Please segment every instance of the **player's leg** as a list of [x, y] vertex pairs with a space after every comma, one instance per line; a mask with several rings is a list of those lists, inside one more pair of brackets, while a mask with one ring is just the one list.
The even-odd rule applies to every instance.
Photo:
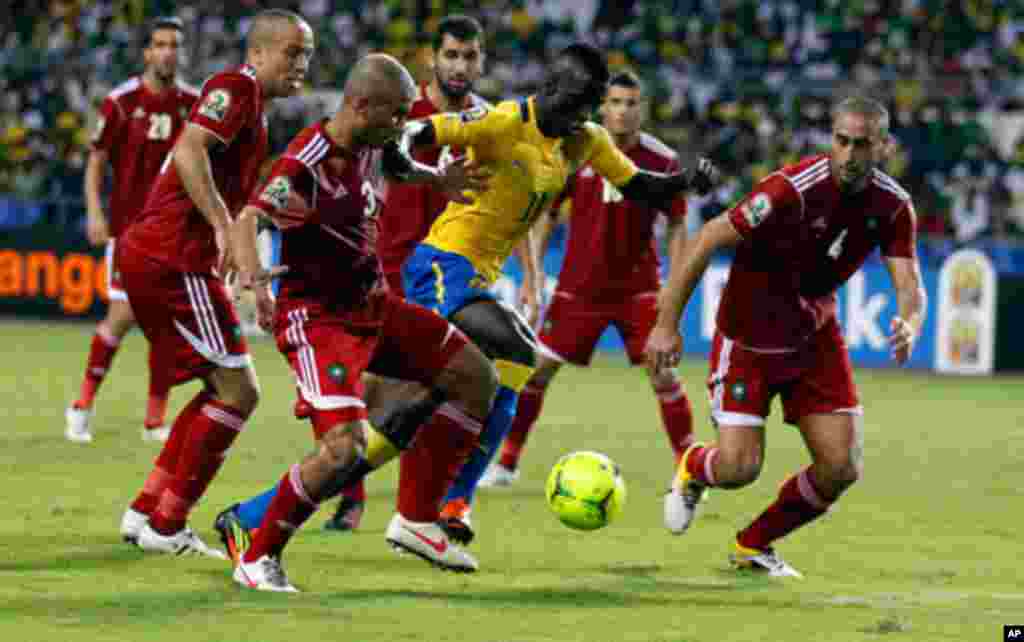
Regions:
[[710, 362], [711, 372], [708, 383], [711, 400], [712, 421], [718, 431], [717, 443], [694, 442], [682, 455], [669, 491], [665, 496], [664, 517], [666, 527], [674, 534], [684, 533], [692, 523], [705, 490], [710, 487], [730, 489], [740, 488], [753, 482], [759, 476], [763, 463], [765, 440], [764, 425], [773, 391], [763, 377], [759, 354], [742, 349], [717, 332], [713, 340]]
[[654, 394], [657, 399], [664, 429], [669, 439], [676, 463], [685, 451], [693, 442], [693, 421], [691, 404], [674, 370], [664, 370], [658, 371], [646, 364], [644, 347], [657, 318], [657, 292], [649, 292], [632, 297], [622, 304], [614, 322], [623, 338], [629, 359], [633, 365], [645, 365]]
[[148, 522], [138, 533], [138, 544], [144, 548], [166, 552], [200, 549], [197, 539], [185, 525], [189, 513], [219, 469], [226, 453], [257, 403], [259, 390], [245, 341], [238, 329], [238, 321], [221, 281], [208, 275], [178, 273], [155, 266], [143, 257], [132, 256], [121, 272], [139, 318], [139, 323], [152, 345], [154, 366], [167, 374], [166, 383], [181, 383], [201, 377], [206, 384], [177, 417], [153, 469], [129, 510], [137, 516], [148, 517]]
[[495, 300], [477, 300], [458, 310], [452, 317], [454, 323], [473, 340], [494, 363], [499, 379], [498, 390], [480, 440], [480, 448], [476, 449], [459, 473], [446, 497], [442, 517], [450, 535], [457, 539], [464, 536], [472, 537], [472, 532], [468, 527], [467, 518], [478, 483], [512, 425], [519, 393], [532, 375], [535, 367], [536, 341], [532, 331], [523, 319], [513, 309]]
[[143, 441], [165, 442], [170, 434], [170, 428], [166, 424], [166, 411], [171, 386], [165, 373], [160, 370], [155, 362], [152, 348], [150, 348], [148, 359], [149, 373], [149, 386], [146, 415], [143, 428]]
[[848, 355], [837, 324], [832, 323], [818, 332], [810, 347], [810, 365], [783, 395], [785, 421], [798, 426], [812, 457], [812, 465], [789, 478], [781, 485], [777, 499], [747, 527], [737, 534], [737, 549], [733, 559], [741, 567], [753, 567], [779, 575], [799, 575], [771, 549], [774, 542], [823, 515], [845, 490], [858, 480], [862, 472], [863, 433], [861, 412]]
[[90, 427], [94, 399], [110, 368], [122, 340], [135, 323], [135, 318], [126, 293], [121, 282], [119, 271], [115, 259], [115, 241], [111, 239], [106, 247], [107, 286], [110, 303], [106, 316], [97, 326], [92, 339], [78, 398], [68, 408], [65, 414], [66, 422], [65, 435], [68, 440], [84, 443], [91, 442], [93, 437]]
[[480, 485], [488, 485], [493, 480], [505, 479], [510, 483], [514, 478], [520, 455], [528, 436], [540, 413], [548, 387], [562, 364], [566, 362], [579, 366], [588, 366], [598, 341], [611, 321], [611, 317], [606, 310], [588, 303], [570, 294], [556, 291], [540, 325], [540, 334], [537, 344], [537, 369], [521, 392], [512, 426], [504, 442], [499, 462], [491, 467]]

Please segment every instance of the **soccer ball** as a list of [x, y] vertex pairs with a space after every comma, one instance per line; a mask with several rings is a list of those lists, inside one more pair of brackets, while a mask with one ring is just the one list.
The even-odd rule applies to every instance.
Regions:
[[594, 530], [604, 527], [618, 516], [626, 500], [626, 487], [617, 465], [604, 454], [590, 451], [580, 451], [565, 455], [556, 462], [548, 477], [545, 491], [549, 506], [562, 523], [571, 528], [581, 530]]

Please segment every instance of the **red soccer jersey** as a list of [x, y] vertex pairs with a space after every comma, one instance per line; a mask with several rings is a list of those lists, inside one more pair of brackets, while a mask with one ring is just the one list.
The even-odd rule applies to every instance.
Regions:
[[726, 214], [743, 240], [738, 247], [718, 311], [717, 324], [722, 333], [743, 346], [763, 350], [792, 350], [798, 348], [809, 336], [835, 315], [835, 292], [862, 264], [877, 246], [886, 257], [915, 257], [915, 215], [910, 196], [891, 177], [875, 169], [865, 189], [855, 194], [842, 194], [831, 172], [830, 157], [819, 154], [778, 170], [761, 181], [752, 192]]
[[[659, 212], [623, 198], [617, 189], [593, 170], [589, 164], [583, 166], [571, 179], [564, 197], [572, 199], [567, 249], [559, 277], [558, 290], [591, 300], [620, 301], [625, 297], [659, 288], [658, 257], [653, 238], [654, 224]], [[665, 173], [680, 171], [676, 153], [653, 136], [641, 132], [638, 143], [625, 152], [641, 169]], [[675, 220], [686, 216], [686, 199], [678, 198], [667, 215]]]
[[[425, 238], [432, 224], [448, 203], [446, 195], [427, 185], [410, 183], [393, 183], [388, 186], [387, 200], [379, 217], [380, 235], [378, 251], [385, 270], [389, 272], [398, 271], [419, 242]], [[462, 150], [453, 150], [446, 147], [420, 148], [412, 155], [418, 161], [435, 167], [442, 158], [447, 162], [461, 154]], [[428, 97], [426, 87], [422, 86], [412, 106], [409, 119], [421, 119], [440, 112]], [[468, 107], [487, 107], [487, 102], [474, 94], [468, 94]]]
[[377, 221], [384, 186], [380, 169], [381, 150], [366, 149], [354, 155], [335, 146], [325, 131], [322, 122], [303, 130], [293, 139], [282, 156], [275, 162], [267, 179], [253, 195], [248, 204], [263, 211], [282, 231], [280, 263], [290, 268], [281, 278], [278, 295], [279, 310], [285, 311], [298, 302], [330, 308], [348, 308], [360, 304], [379, 281], [381, 273], [376, 249]]
[[134, 77], [115, 88], [103, 101], [92, 141], [93, 149], [107, 151], [113, 168], [113, 179], [108, 211], [110, 232], [113, 237], [119, 236], [124, 229], [141, 211], [150, 188], [198, 96], [196, 89], [179, 82], [160, 93], [155, 93], [146, 87], [141, 77]]
[[[244, 65], [213, 75], [203, 86], [200, 97], [189, 116], [189, 122], [213, 133], [223, 144], [210, 150], [212, 173], [217, 187], [232, 215], [237, 214], [254, 188], [261, 163], [266, 159], [269, 144], [262, 92], [251, 67]], [[188, 195], [169, 154], [150, 192], [140, 218], [125, 232], [124, 241], [137, 247], [152, 258], [186, 272], [209, 273], [217, 260], [217, 250], [212, 228]]]

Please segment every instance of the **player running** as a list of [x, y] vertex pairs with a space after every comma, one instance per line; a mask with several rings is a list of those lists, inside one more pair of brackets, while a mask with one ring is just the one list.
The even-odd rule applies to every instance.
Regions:
[[[421, 119], [438, 113], [455, 112], [488, 104], [472, 91], [483, 72], [484, 54], [482, 40], [484, 31], [478, 21], [466, 15], [451, 15], [440, 21], [433, 39], [432, 81], [420, 87], [409, 114], [409, 119]], [[431, 225], [448, 203], [446, 195], [430, 185], [419, 183], [392, 183], [388, 189], [388, 194], [379, 218], [380, 234], [377, 244], [385, 280], [392, 291], [404, 297], [401, 274], [401, 267], [418, 243], [426, 237]], [[374, 425], [383, 425], [397, 407], [425, 394], [419, 386], [401, 386], [389, 381], [382, 385], [376, 377], [371, 376], [367, 378], [366, 400]], [[365, 506], [365, 485], [361, 481], [344, 491], [335, 515], [324, 524], [326, 529], [344, 531], [358, 528]], [[414, 152], [414, 159], [430, 166], [443, 165], [464, 154], [459, 149], [446, 148], [422, 148]], [[240, 509], [241, 513], [248, 515], [247, 509]]]
[[785, 481], [775, 502], [737, 535], [732, 561], [736, 567], [762, 571], [774, 576], [801, 576], [772, 549], [772, 543], [821, 516], [862, 475], [862, 412], [847, 351], [836, 316], [835, 291], [856, 271], [875, 248], [880, 248], [897, 293], [898, 315], [891, 320], [890, 348], [897, 363], [907, 362], [925, 317], [925, 299], [915, 247], [915, 213], [909, 194], [878, 168], [889, 140], [889, 114], [874, 100], [853, 96], [834, 108], [831, 153], [805, 159], [772, 173], [736, 206], [706, 224], [683, 258], [672, 265], [672, 275], [660, 295], [658, 320], [646, 347], [649, 360], [663, 370], [677, 363], [681, 344], [678, 325], [683, 310], [716, 249], [735, 247], [735, 256], [719, 309], [710, 362], [711, 413], [719, 437], [716, 444], [694, 443], [683, 456], [664, 505], [665, 524], [675, 535], [684, 532], [694, 519], [704, 487], [740, 488], [753, 482], [761, 472], [765, 441], [764, 425], [773, 396], [781, 396], [785, 422], [798, 426], [811, 455], [812, 465]]
[[[627, 200], [589, 165], [582, 166], [571, 179], [565, 196], [570, 200], [569, 239], [557, 287], [544, 316], [540, 330], [537, 369], [520, 394], [516, 416], [498, 462], [492, 464], [480, 485], [509, 486], [518, 476], [517, 466], [528, 435], [538, 418], [547, 388], [565, 361], [580, 366], [588, 366], [598, 340], [608, 326], [613, 324], [623, 338], [631, 363], [645, 363], [644, 347], [657, 315], [658, 257], [654, 242], [654, 227], [660, 212], [668, 217], [668, 254], [673, 260], [681, 257], [686, 241], [686, 201], [677, 197], [668, 210], [661, 212]], [[644, 98], [639, 78], [629, 71], [612, 75], [601, 112], [603, 122], [617, 145], [640, 169], [670, 173], [680, 170], [677, 154], [641, 129]], [[692, 442], [692, 416], [689, 400], [671, 368], [658, 370], [648, 366], [648, 375], [659, 404], [664, 427], [677, 460]], [[557, 209], [541, 221], [540, 257], [544, 254]]]
[[[449, 204], [403, 268], [406, 296], [450, 319], [493, 359], [501, 382], [494, 406], [487, 420], [481, 443], [452, 486], [441, 515], [450, 537], [467, 543], [473, 536], [468, 519], [476, 485], [511, 425], [519, 393], [535, 369], [535, 338], [530, 328], [515, 311], [499, 302], [489, 289], [500, 274], [503, 263], [564, 188], [569, 177], [587, 163], [628, 199], [645, 202], [654, 209], [667, 210], [681, 193], [692, 187], [705, 191], [711, 187], [716, 170], [704, 159], [695, 171], [665, 174], [640, 169], [615, 146], [606, 129], [587, 120], [604, 99], [609, 73], [601, 51], [586, 44], [572, 44], [557, 55], [539, 93], [521, 100], [503, 102], [493, 110], [476, 109], [460, 114], [439, 115], [407, 125], [413, 145], [468, 147], [471, 157], [496, 173], [488, 189], [474, 195], [473, 204]], [[408, 471], [412, 482], [429, 471], [433, 451], [444, 446], [424, 434], [404, 456], [402, 476]], [[539, 270], [534, 252], [526, 252], [524, 284], [534, 308], [538, 307]]]
[[[345, 83], [343, 104], [333, 117], [300, 132], [273, 166], [264, 186], [252, 197], [234, 227], [240, 286], [256, 289], [259, 324], [275, 335], [278, 346], [294, 370], [302, 399], [313, 408], [310, 417], [318, 444], [316, 452], [294, 466], [282, 478], [250, 545], [241, 550], [237, 539], [225, 539], [236, 562], [234, 580], [246, 587], [269, 591], [294, 591], [281, 566], [281, 554], [290, 537], [315, 511], [319, 503], [338, 494], [365, 454], [372, 454], [383, 436], [371, 430], [363, 397], [362, 373], [368, 370], [392, 378], [417, 381], [445, 399], [426, 433], [439, 432], [449, 448], [436, 454], [436, 467], [456, 467], [476, 443], [495, 391], [495, 373], [484, 355], [446, 320], [419, 306], [406, 302], [382, 285], [382, 271], [376, 251], [377, 220], [384, 189], [382, 171], [397, 179], [424, 181], [441, 190], [481, 189], [486, 183], [481, 173], [463, 169], [464, 162], [449, 164], [442, 174], [412, 161], [395, 144], [416, 94], [416, 86], [405, 67], [389, 56], [373, 53], [356, 64]], [[422, 522], [409, 512], [409, 497], [400, 493], [398, 511], [388, 527], [388, 539], [421, 541], [440, 549], [438, 564], [460, 572], [476, 570], [475, 561], [448, 540], [433, 520]], [[270, 273], [261, 268], [256, 247], [256, 220], [268, 216], [282, 232], [281, 266]], [[276, 306], [267, 286], [271, 277], [282, 271]], [[434, 483], [433, 502], [439, 502], [446, 488]], [[430, 484], [424, 479], [419, 493]]]
[[[148, 27], [143, 57], [143, 73], [124, 82], [114, 89], [102, 102], [85, 174], [84, 189], [87, 206], [87, 236], [92, 245], [106, 244], [107, 287], [110, 301], [106, 317], [98, 324], [92, 340], [79, 396], [65, 411], [67, 440], [84, 443], [93, 441], [91, 421], [95, 396], [109, 370], [123, 338], [135, 324], [135, 318], [122, 285], [119, 266], [114, 259], [117, 239], [142, 209], [148, 192], [163, 162], [181, 130], [198, 93], [177, 78], [184, 38], [184, 26], [177, 17], [156, 18]], [[142, 435], [144, 441], [165, 441], [170, 431], [164, 426], [169, 384], [151, 362], [148, 400]], [[109, 221], [105, 214], [101, 197], [104, 175], [108, 163], [113, 167], [113, 184], [109, 205]]]
[[176, 417], [171, 433], [141, 491], [122, 517], [121, 535], [146, 550], [171, 553], [196, 552], [218, 556], [186, 526], [187, 517], [219, 469], [228, 450], [257, 404], [260, 389], [236, 313], [220, 277], [234, 264], [227, 237], [229, 223], [253, 189], [268, 149], [265, 103], [275, 98], [292, 95], [300, 91], [314, 47], [312, 28], [298, 15], [284, 10], [267, 10], [254, 16], [247, 38], [246, 63], [214, 75], [206, 83], [179, 139], [163, 165], [140, 216], [122, 235], [115, 256], [133, 310], [152, 350], [151, 367], [166, 374], [171, 386], [199, 378], [206, 385]]

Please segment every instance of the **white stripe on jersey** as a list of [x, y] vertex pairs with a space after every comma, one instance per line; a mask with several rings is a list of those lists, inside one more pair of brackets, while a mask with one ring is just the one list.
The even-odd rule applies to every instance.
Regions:
[[872, 177], [874, 183], [880, 187], [895, 194], [903, 200], [910, 200], [910, 195], [891, 177], [876, 168], [873, 170]]
[[296, 159], [311, 169], [325, 155], [329, 148], [329, 144], [319, 132], [295, 155]]
[[800, 183], [802, 180], [819, 171], [824, 167], [828, 166], [829, 157], [824, 157], [815, 162], [803, 170], [799, 173], [788, 178], [794, 183]]
[[802, 192], [806, 191], [811, 187], [829, 177], [830, 173], [830, 168], [826, 166], [812, 174], [803, 176], [799, 181], [793, 181], [798, 190]]

